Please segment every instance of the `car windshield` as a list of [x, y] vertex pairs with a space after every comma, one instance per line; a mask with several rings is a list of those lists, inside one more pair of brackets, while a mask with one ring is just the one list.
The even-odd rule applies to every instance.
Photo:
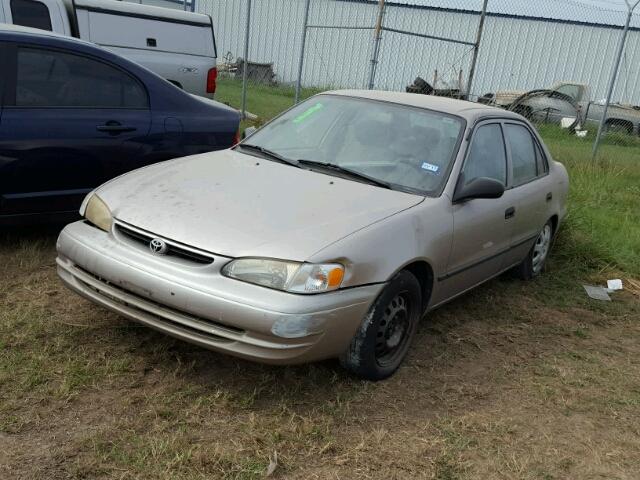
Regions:
[[309, 99], [290, 110], [252, 135], [244, 142], [286, 159], [297, 161], [306, 168], [317, 168], [332, 174], [349, 176], [361, 182], [367, 177], [391, 188], [429, 195], [437, 194], [441, 190], [456, 152], [459, 138], [463, 129], [463, 119], [445, 113], [386, 102], [334, 95], [320, 95]]

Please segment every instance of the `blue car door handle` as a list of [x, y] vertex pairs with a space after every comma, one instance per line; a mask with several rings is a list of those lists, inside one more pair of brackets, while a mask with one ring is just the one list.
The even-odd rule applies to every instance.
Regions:
[[118, 122], [112, 121], [108, 121], [104, 125], [100, 125], [96, 126], [96, 130], [103, 132], [106, 132], [115, 134], [123, 132], [129, 132], [137, 130], [137, 128], [132, 126], [123, 125]]

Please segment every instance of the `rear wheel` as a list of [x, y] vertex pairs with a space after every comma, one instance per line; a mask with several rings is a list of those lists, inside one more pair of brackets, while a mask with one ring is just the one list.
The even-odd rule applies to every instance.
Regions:
[[619, 134], [633, 134], [633, 123], [623, 120], [613, 119], [609, 119], [605, 124], [605, 132], [614, 134], [618, 133]]
[[400, 271], [385, 288], [373, 304], [351, 342], [347, 352], [339, 359], [344, 368], [363, 378], [371, 380], [380, 380], [391, 376], [401, 364], [405, 357], [415, 333], [421, 314], [422, 302], [420, 284], [414, 275], [407, 271]]
[[532, 108], [526, 105], [516, 105], [516, 106], [512, 108], [512, 111], [523, 116], [524, 117], [530, 120], [532, 119]]
[[523, 261], [516, 269], [516, 273], [518, 277], [524, 280], [529, 280], [537, 276], [543, 271], [551, 246], [553, 234], [553, 226], [550, 220], [544, 226], [536, 239], [536, 241], [527, 256]]

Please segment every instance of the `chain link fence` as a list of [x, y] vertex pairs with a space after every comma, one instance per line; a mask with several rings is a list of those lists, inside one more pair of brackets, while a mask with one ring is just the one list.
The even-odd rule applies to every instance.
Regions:
[[[333, 88], [373, 88], [457, 97], [515, 110], [541, 125], [561, 125], [593, 142], [602, 119], [606, 141], [640, 146], [640, 24], [639, 13], [628, 14], [636, 0], [576, 0], [408, 0], [404, 1], [324, 0], [199, 0], [194, 10], [212, 16], [216, 30], [220, 75], [240, 91], [238, 108], [246, 94], [249, 113], [253, 98], [273, 94], [274, 88], [283, 95], [282, 105], [293, 105], [297, 83], [302, 87], [302, 95]], [[605, 118], [606, 100], [611, 86], [611, 102]], [[629, 28], [622, 45], [624, 26], [628, 17]], [[246, 65], [246, 82], [242, 82]]]

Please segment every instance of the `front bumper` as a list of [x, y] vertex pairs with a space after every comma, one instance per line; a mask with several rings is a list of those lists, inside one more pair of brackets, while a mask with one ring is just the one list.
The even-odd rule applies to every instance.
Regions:
[[345, 351], [368, 309], [382, 288], [382, 283], [315, 295], [297, 295], [248, 284], [221, 276], [220, 271], [229, 258], [214, 256], [213, 264], [201, 265], [155, 255], [113, 232], [106, 233], [80, 220], [65, 227], [59, 236], [57, 266], [59, 276], [68, 287], [88, 299], [133, 320], [180, 339], [214, 350], [265, 363], [282, 364], [300, 363], [338, 356]]

